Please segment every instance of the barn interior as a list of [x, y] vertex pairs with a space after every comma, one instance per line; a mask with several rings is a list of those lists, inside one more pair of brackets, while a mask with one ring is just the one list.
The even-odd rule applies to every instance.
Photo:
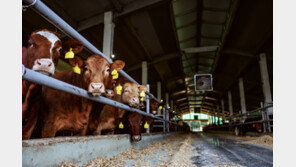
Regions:
[[[226, 121], [229, 115], [228, 92], [232, 94], [233, 115], [239, 114], [242, 109], [241, 104], [239, 86], [239, 79], [243, 78], [243, 84], [246, 110], [249, 111], [260, 107], [261, 102], [266, 102], [262, 86], [262, 80], [259, 62], [261, 53], [265, 54], [267, 61], [268, 72], [271, 95], [273, 88], [273, 20], [272, 16], [273, 8], [272, 1], [266, 0], [242, 0], [238, 1], [230, 0], [113, 0], [95, 0], [84, 3], [78, 0], [43, 0], [44, 3], [89, 41], [100, 50], [103, 50], [104, 18], [104, 12], [112, 11], [114, 30], [114, 39], [112, 60], [124, 60], [126, 64], [124, 71], [141, 84], [143, 63], [147, 62], [148, 74], [148, 82], [150, 86], [150, 92], [170, 105], [180, 115], [191, 113], [202, 113], [211, 115], [213, 108], [220, 107], [218, 117], [222, 117], [221, 108], [221, 99], [225, 104], [224, 108]], [[23, 45], [26, 46], [28, 35], [38, 29], [47, 29], [59, 33], [62, 40], [69, 38], [65, 33], [61, 31], [31, 8], [27, 8], [23, 13], [22, 21]], [[195, 92], [194, 74], [213, 74], [213, 91]], [[64, 58], [61, 57], [56, 71], [60, 71], [72, 68]], [[93, 54], [85, 49], [79, 56], [84, 59]]]

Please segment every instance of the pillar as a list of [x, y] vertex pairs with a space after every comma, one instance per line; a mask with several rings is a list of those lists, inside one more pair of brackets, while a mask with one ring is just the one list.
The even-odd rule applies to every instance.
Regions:
[[[266, 53], [261, 53], [259, 56], [259, 61], [261, 76], [263, 92], [264, 96], [264, 100], [265, 106], [272, 103], [272, 98], [270, 85], [269, 78], [267, 63]], [[272, 113], [272, 108], [269, 108], [265, 111], [269, 111], [267, 112]]]
[[[159, 80], [157, 83], [157, 98], [160, 102], [161, 98], [161, 83]], [[161, 110], [158, 109], [158, 115], [161, 115]]]
[[148, 81], [148, 74], [147, 61], [143, 61], [142, 64], [142, 85], [147, 85]]
[[[243, 78], [239, 78], [239, 93], [240, 97], [241, 109], [242, 114], [246, 114], [246, 105], [245, 98], [244, 89]], [[246, 120], [246, 115], [244, 115], [242, 120], [244, 123], [245, 118]]]
[[104, 26], [103, 43], [103, 51], [104, 55], [110, 58], [112, 58], [111, 57], [113, 50], [113, 45], [114, 33], [114, 29], [115, 25], [112, 20], [113, 20], [113, 15], [112, 11], [109, 11], [104, 13]]
[[224, 125], [225, 122], [225, 117], [224, 104], [224, 99], [221, 99], [221, 105], [222, 115], [222, 119]]
[[228, 92], [228, 98], [229, 112], [230, 116], [229, 117], [229, 124], [233, 123], [232, 122], [233, 110], [232, 99], [232, 95], [230, 89]]

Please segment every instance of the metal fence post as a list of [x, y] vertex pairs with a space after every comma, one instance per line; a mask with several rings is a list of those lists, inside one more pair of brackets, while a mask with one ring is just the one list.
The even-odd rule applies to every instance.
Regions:
[[[262, 122], [263, 121], [267, 120], [265, 118], [265, 112], [263, 108], [261, 111], [262, 118]], [[263, 124], [263, 132], [266, 133], [266, 122], [261, 123]], [[260, 104], [261, 108], [265, 106], [264, 105], [262, 101]]]
[[[165, 116], [166, 116], [165, 113], [165, 107], [163, 107], [162, 111], [163, 111], [162, 115], [164, 120], [166, 119]], [[163, 121], [163, 132], [167, 131], [166, 130], [166, 123], [167, 122]]]
[[[150, 113], [150, 99], [148, 95], [146, 95], [146, 112], [149, 113]], [[150, 133], [150, 127], [152, 125], [149, 125], [149, 126], [146, 130], [146, 133]], [[147, 92], [151, 91], [150, 90], [150, 87], [148, 83], [147, 85]]]
[[[169, 120], [169, 110], [166, 110], [166, 120]], [[166, 124], [167, 132], [171, 131], [169, 130], [169, 126], [170, 126], [168, 122], [166, 122]]]

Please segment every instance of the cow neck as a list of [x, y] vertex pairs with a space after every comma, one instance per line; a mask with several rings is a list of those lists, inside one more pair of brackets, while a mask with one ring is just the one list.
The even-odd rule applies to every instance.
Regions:
[[85, 82], [84, 78], [84, 74], [82, 71], [81, 74], [79, 74], [75, 73], [72, 69], [71, 71], [71, 83], [76, 86], [86, 90], [88, 89], [88, 86], [89, 84]]

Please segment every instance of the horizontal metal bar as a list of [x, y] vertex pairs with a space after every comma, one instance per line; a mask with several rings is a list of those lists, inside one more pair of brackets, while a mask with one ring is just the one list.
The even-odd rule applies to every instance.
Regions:
[[186, 53], [200, 53], [207, 52], [211, 52], [218, 51], [216, 50], [220, 47], [218, 46], [205, 46], [201, 47], [198, 47], [186, 48], [182, 50]]
[[153, 118], [169, 122], [171, 122], [158, 117], [135, 108], [133, 108], [129, 106], [109, 99], [102, 96], [98, 97], [95, 97], [91, 95], [85, 90], [72, 85], [53, 78], [34, 71], [24, 67], [24, 64], [22, 67], [22, 78], [31, 82], [32, 82], [62, 91], [76, 95], [82, 97], [98, 102], [120, 108], [126, 110], [139, 113], [139, 114], [152, 117]]
[[208, 129], [222, 128], [227, 127], [236, 126], [249, 124], [260, 123], [269, 122], [273, 122], [273, 119], [268, 119], [270, 120], [264, 120], [254, 121], [250, 122], [240, 123], [229, 125], [223, 125], [216, 127], [208, 127]]
[[[67, 35], [71, 37], [81, 41], [87, 49], [93, 53], [102, 55], [102, 56], [108, 60], [108, 62], [112, 63], [112, 60], [108, 57], [107, 57], [99, 50], [93, 45], [85, 38], [67, 23], [60, 17], [54, 12], [49, 8], [42, 2], [40, 0], [36, 0], [36, 3], [30, 7], [38, 13], [48, 21], [59, 29]], [[135, 83], [140, 84], [122, 70], [118, 72], [130, 81]], [[33, 0], [23, 0], [24, 3], [29, 4], [31, 4], [35, 1]]]
[[233, 118], [234, 117], [239, 117], [247, 115], [251, 113], [259, 111], [262, 112], [261, 110], [267, 109], [268, 108], [273, 107], [273, 104], [272, 104], [262, 107], [249, 111], [246, 112], [248, 113], [233, 115], [234, 116], [229, 116]]
[[153, 125], [153, 127], [159, 127], [163, 128], [163, 125]]

